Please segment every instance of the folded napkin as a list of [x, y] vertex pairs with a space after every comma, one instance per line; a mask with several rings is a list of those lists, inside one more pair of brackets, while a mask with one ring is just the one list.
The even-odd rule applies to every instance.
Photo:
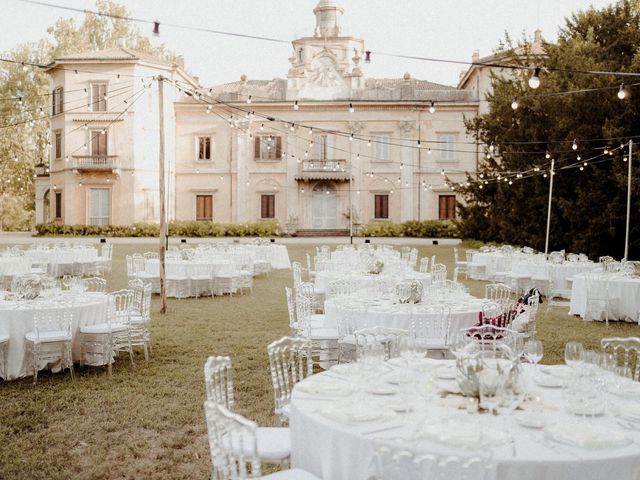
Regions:
[[613, 448], [628, 445], [631, 441], [623, 431], [617, 429], [594, 425], [589, 423], [569, 422], [561, 422], [548, 426], [544, 432], [547, 439], [561, 443], [587, 449], [598, 449]]
[[316, 396], [346, 396], [351, 394], [355, 390], [346, 382], [337, 383], [322, 381], [305, 381], [297, 384], [295, 388], [297, 392], [303, 393]]
[[507, 443], [512, 439], [505, 433], [488, 427], [475, 425], [468, 421], [464, 421], [456, 419], [449, 419], [451, 420], [426, 425], [419, 430], [418, 435], [441, 444], [458, 448], [469, 449], [475, 449]]
[[395, 415], [394, 411], [383, 408], [380, 404], [344, 404], [330, 407], [320, 411], [321, 415], [329, 419], [342, 423], [354, 424], [388, 419]]

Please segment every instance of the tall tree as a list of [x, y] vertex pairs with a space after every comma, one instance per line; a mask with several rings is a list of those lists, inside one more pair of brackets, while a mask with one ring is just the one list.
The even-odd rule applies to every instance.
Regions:
[[[556, 161], [553, 196], [550, 248], [582, 252], [595, 256], [603, 254], [623, 255], [625, 227], [628, 165], [624, 160], [628, 152], [620, 146], [633, 136], [640, 136], [640, 88], [627, 86], [627, 97], [621, 101], [616, 95], [624, 78], [613, 75], [593, 75], [579, 71], [640, 72], [640, 0], [620, 0], [616, 4], [600, 9], [590, 8], [572, 15], [561, 30], [557, 44], [547, 44], [545, 58], [534, 58], [527, 52], [514, 60], [528, 66], [541, 65], [541, 87], [533, 91], [526, 85], [531, 72], [526, 70], [493, 78], [493, 93], [487, 97], [491, 108], [488, 113], [467, 122], [468, 132], [487, 145], [495, 143], [495, 153], [488, 152], [478, 168], [482, 179], [469, 175], [469, 184], [457, 187], [465, 201], [459, 205], [462, 235], [487, 241], [498, 241], [544, 248], [550, 161], [546, 152]], [[640, 175], [640, 161], [636, 160], [633, 175], [634, 182], [630, 257], [640, 257]], [[519, 99], [519, 107], [513, 111], [511, 104], [514, 98]], [[640, 75], [626, 80], [628, 84], [637, 82]], [[575, 138], [578, 148], [572, 149]]]
[[0, 230], [24, 230], [34, 227], [34, 166], [40, 164], [48, 165], [50, 143], [47, 116], [50, 112], [50, 99], [47, 74], [37, 67], [30, 67], [29, 64], [43, 65], [62, 55], [116, 47], [121, 42], [136, 50], [153, 54], [164, 59], [175, 60], [175, 56], [163, 46], [154, 47], [148, 38], [141, 35], [137, 27], [123, 18], [128, 15], [126, 8], [109, 0], [96, 0], [96, 10], [109, 16], [87, 13], [79, 26], [73, 19], [60, 18], [47, 31], [50, 37], [37, 42], [18, 45], [12, 50], [2, 54], [2, 58], [12, 60], [17, 63], [1, 62], [0, 67]]

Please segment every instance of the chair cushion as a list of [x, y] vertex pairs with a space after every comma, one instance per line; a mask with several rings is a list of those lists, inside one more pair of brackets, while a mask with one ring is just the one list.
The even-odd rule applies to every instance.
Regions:
[[[291, 448], [290, 432], [288, 428], [278, 427], [258, 427], [256, 432], [258, 455], [263, 461], [278, 462], [286, 459], [290, 456]], [[242, 434], [242, 445], [245, 452], [249, 452], [251, 448], [251, 443], [249, 435]], [[238, 443], [238, 437], [234, 435], [234, 440], [232, 448], [235, 456], [240, 453], [240, 446]], [[223, 438], [223, 443], [227, 449], [229, 442], [227, 438]]]
[[337, 329], [327, 328], [312, 328], [308, 337], [312, 340], [338, 340], [338, 334]]
[[[99, 323], [97, 324], [81, 326], [80, 331], [81, 333], [92, 334], [105, 334], [109, 333], [109, 325], [106, 323]], [[120, 323], [111, 324], [111, 332], [118, 332], [127, 330], [127, 325]]]
[[[40, 336], [39, 340], [41, 343], [56, 342], [71, 341], [71, 336], [65, 331], [47, 331], [45, 332], [40, 332]], [[35, 342], [36, 340], [36, 335], [34, 331], [30, 331], [25, 334], [26, 341]]]
[[261, 477], [265, 480], [321, 480], [320, 478], [302, 469], [296, 468], [285, 470]]

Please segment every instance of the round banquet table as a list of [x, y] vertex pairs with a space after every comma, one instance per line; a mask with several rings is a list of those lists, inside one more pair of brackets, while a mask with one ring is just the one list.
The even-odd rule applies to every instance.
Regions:
[[421, 282], [425, 290], [431, 282], [431, 274], [413, 271], [401, 274], [372, 274], [325, 270], [316, 272], [315, 281], [315, 292], [321, 294], [325, 294], [329, 282], [336, 280], [347, 281], [352, 287], [352, 289], [373, 289], [382, 288], [387, 289], [392, 287], [401, 281], [406, 280], [417, 280]]
[[291, 267], [288, 251], [286, 245], [271, 244], [269, 245], [247, 245], [247, 247], [254, 251], [258, 258], [265, 258], [270, 262], [273, 269], [290, 269]]
[[[27, 301], [21, 301], [1, 300], [0, 305], [0, 334], [5, 334], [10, 336], [8, 354], [7, 371], [9, 380], [27, 376], [32, 374], [28, 369], [28, 360], [26, 356], [25, 334], [34, 329], [33, 317], [34, 311], [31, 303]], [[99, 323], [106, 320], [107, 294], [86, 292], [78, 294], [65, 292], [61, 295], [47, 300], [39, 299], [38, 306], [52, 310], [69, 309], [73, 312], [72, 329], [73, 338], [72, 349], [72, 356], [75, 362], [80, 360], [80, 346], [78, 333], [80, 325], [86, 324]]]
[[[198, 261], [180, 260], [168, 260], [165, 264], [167, 278], [187, 278], [193, 275], [200, 275], [200, 266], [204, 265], [207, 271], [207, 274], [213, 277], [224, 274], [233, 272], [234, 265], [230, 260], [218, 259], [203, 259]], [[159, 260], [155, 259], [147, 260], [145, 272], [148, 278], [155, 279], [159, 278]], [[172, 297], [179, 296], [179, 287], [172, 283], [167, 285], [167, 296]], [[153, 293], [160, 293], [160, 289], [159, 282], [151, 281], [152, 285]], [[195, 292], [187, 292], [191, 295], [195, 295]]]
[[7, 276], [11, 276], [28, 273], [31, 271], [31, 261], [27, 258], [20, 256], [14, 257], [0, 257], [0, 277]]
[[[338, 320], [348, 309], [359, 328], [366, 328], [374, 326], [381, 326], [398, 328], [409, 330], [413, 317], [422, 316], [428, 317], [434, 315], [433, 308], [437, 304], [426, 302], [415, 304], [395, 304], [388, 300], [363, 297], [359, 294], [333, 298], [325, 301], [324, 328], [336, 328]], [[484, 300], [469, 296], [462, 301], [450, 302], [443, 303], [451, 308], [450, 332], [456, 332], [460, 329], [470, 327], [478, 322]]]
[[[511, 273], [526, 275], [530, 277], [539, 277], [543, 278], [550, 275], [554, 285], [554, 289], [562, 291], [566, 298], [570, 298], [571, 292], [571, 284], [569, 280], [576, 275], [586, 273], [600, 268], [599, 264], [591, 262], [573, 262], [553, 263], [545, 261], [540, 262], [525, 260], [515, 261], [511, 264]], [[540, 285], [543, 295], [547, 295], [544, 286]]]
[[65, 275], [81, 274], [90, 270], [98, 259], [98, 252], [96, 248], [91, 247], [85, 248], [67, 248], [47, 250], [45, 249], [35, 249], [25, 250], [24, 255], [34, 264], [47, 264], [49, 274], [58, 277]]
[[[609, 298], [618, 300], [614, 310], [618, 313], [617, 320], [627, 320], [635, 322], [640, 320], [640, 278], [629, 277], [616, 273], [603, 274], [598, 277], [602, 281], [596, 281], [595, 285], [604, 290], [605, 286], [605, 281], [608, 282]], [[585, 275], [576, 275], [573, 280], [569, 315], [578, 315], [584, 318], [586, 310], [587, 295], [586, 288], [586, 279]]]
[[[292, 467], [305, 469], [321, 478], [336, 480], [368, 480], [375, 472], [374, 439], [404, 439], [417, 454], [456, 455], [473, 455], [475, 451], [492, 451], [493, 465], [491, 472], [496, 480], [537, 480], [541, 479], [564, 480], [600, 480], [604, 478], [620, 480], [636, 480], [640, 471], [640, 432], [623, 429], [612, 416], [608, 415], [582, 420], [564, 410], [561, 389], [534, 387], [542, 402], [521, 411], [515, 411], [511, 418], [466, 412], [467, 399], [459, 395], [435, 396], [429, 401], [415, 395], [410, 400], [416, 409], [408, 412], [398, 409], [399, 394], [369, 393], [368, 388], [351, 380], [348, 370], [357, 368], [357, 364], [344, 364], [329, 371], [311, 376], [295, 386], [291, 400], [290, 421]], [[551, 430], [559, 428], [571, 431], [580, 428], [581, 422], [622, 437], [624, 441], [608, 448], [580, 447], [545, 439]], [[522, 415], [546, 420], [544, 430], [522, 427], [514, 420]], [[438, 379], [438, 390], [455, 390], [455, 381]], [[395, 374], [388, 364], [376, 379], [377, 385], [384, 381], [386, 374]], [[436, 436], [426, 436], [434, 427], [442, 432]], [[638, 403], [617, 396], [620, 404]], [[474, 438], [485, 438], [484, 443], [478, 446]], [[438, 369], [438, 360], [429, 360]], [[486, 438], [496, 439], [486, 445]], [[456, 434], [446, 429], [457, 428]]]

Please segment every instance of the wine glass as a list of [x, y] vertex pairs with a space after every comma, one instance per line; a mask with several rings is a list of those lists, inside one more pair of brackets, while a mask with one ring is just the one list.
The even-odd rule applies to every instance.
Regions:
[[478, 381], [480, 397], [480, 406], [490, 412], [495, 414], [497, 408], [501, 403], [504, 392], [504, 388], [507, 377], [496, 370], [485, 368], [478, 375]]
[[526, 358], [528, 362], [534, 364], [534, 374], [538, 374], [538, 364], [543, 357], [544, 352], [544, 348], [542, 342], [538, 340], [530, 340], [525, 344], [524, 349], [524, 353]]
[[72, 278], [70, 275], [66, 274], [65, 274], [62, 279], [62, 283], [66, 288], [68, 291], [72, 282]]
[[565, 344], [565, 363], [572, 368], [576, 368], [584, 362], [584, 347], [580, 342], [572, 341]]

